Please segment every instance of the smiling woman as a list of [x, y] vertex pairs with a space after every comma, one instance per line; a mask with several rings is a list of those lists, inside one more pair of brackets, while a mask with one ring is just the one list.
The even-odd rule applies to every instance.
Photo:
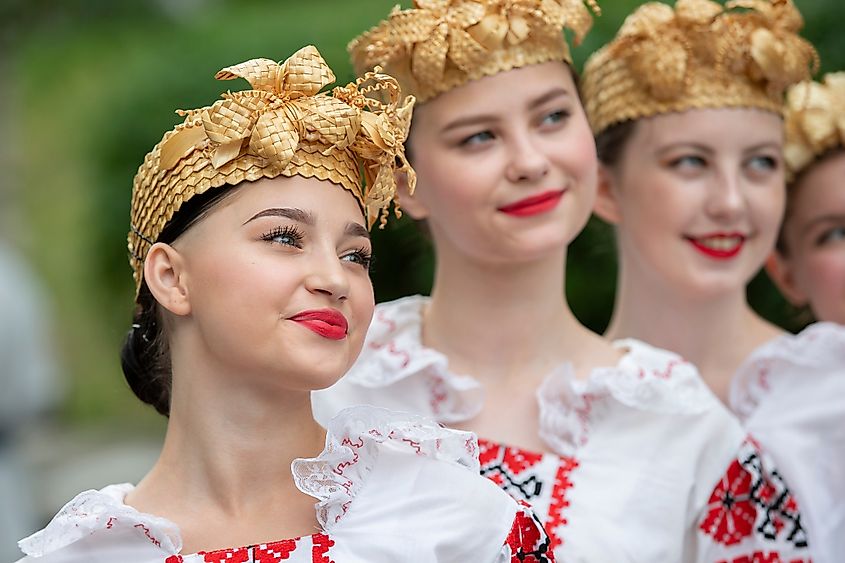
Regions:
[[28, 562], [61, 563], [94, 561], [179, 563], [358, 562], [522, 561], [549, 562], [548, 539], [529, 511], [478, 474], [478, 444], [470, 433], [444, 429], [421, 417], [369, 407], [347, 409], [322, 427], [312, 417], [309, 392], [335, 383], [358, 357], [375, 304], [368, 272], [371, 251], [368, 227], [385, 216], [395, 193], [395, 174], [413, 186], [414, 171], [405, 164], [403, 143], [414, 99], [401, 100], [395, 79], [375, 71], [328, 94], [318, 92], [335, 78], [315, 48], [306, 46], [282, 64], [258, 58], [219, 71], [217, 79], [247, 78], [253, 89], [227, 93], [213, 105], [181, 113], [186, 117], [147, 155], [136, 176], [132, 199], [129, 247], [137, 293], [137, 312], [122, 355], [125, 374], [136, 395], [170, 418], [159, 461], [137, 486], [124, 484], [83, 492], [67, 504], [45, 529], [19, 542]]

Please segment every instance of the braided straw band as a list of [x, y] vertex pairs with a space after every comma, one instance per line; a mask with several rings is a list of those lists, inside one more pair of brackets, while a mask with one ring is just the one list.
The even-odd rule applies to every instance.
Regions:
[[[397, 5], [387, 19], [352, 41], [347, 47], [358, 75], [378, 65], [398, 79], [404, 92], [412, 94], [421, 102], [473, 80], [523, 66], [557, 60], [571, 63], [570, 51], [562, 32], [565, 27], [573, 31], [575, 45], [579, 44], [592, 25], [592, 16], [582, 0], [414, 0], [414, 9], [402, 10]], [[595, 0], [587, 1], [596, 14], [600, 11]]]
[[658, 2], [645, 3], [627, 18], [614, 40], [589, 58], [584, 69], [582, 91], [586, 110], [594, 133], [599, 134], [611, 125], [638, 118], [699, 108], [749, 107], [781, 114], [784, 91], [788, 86], [809, 78], [811, 70], [818, 67], [818, 56], [811, 44], [795, 33], [803, 27], [803, 19], [790, 0], [740, 0], [729, 2], [724, 6], [710, 0], [678, 0], [674, 8]]
[[822, 83], [814, 82], [803, 82], [794, 86], [788, 91], [785, 111], [786, 139], [784, 154], [787, 165], [793, 177], [801, 172], [809, 165], [828, 151], [837, 147], [845, 147], [845, 71], [825, 75]]
[[161, 141], [147, 154], [134, 179], [128, 248], [138, 295], [143, 276], [143, 262], [150, 247], [184, 202], [211, 189], [267, 178], [298, 175], [332, 181], [355, 195], [371, 226], [380, 216], [383, 227], [391, 201], [397, 215], [395, 172], [407, 173], [410, 191], [415, 186], [415, 174], [405, 158], [403, 144], [408, 132], [414, 99], [408, 96], [402, 103], [398, 82], [378, 69], [345, 86], [335, 88], [330, 94], [318, 92], [336, 79], [314, 46], [307, 46], [281, 64], [267, 59], [255, 59], [221, 70], [215, 77], [222, 80], [245, 78], [254, 89], [227, 93], [211, 106], [179, 112], [186, 120], [164, 135]]

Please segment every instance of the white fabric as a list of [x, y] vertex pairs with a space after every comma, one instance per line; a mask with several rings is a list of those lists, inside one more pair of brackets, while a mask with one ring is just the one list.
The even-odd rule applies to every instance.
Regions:
[[478, 477], [477, 443], [472, 433], [443, 429], [421, 418], [367, 407], [347, 409], [330, 422], [325, 451], [317, 458], [297, 460], [291, 465], [298, 488], [317, 498], [318, 519], [323, 525], [323, 533], [248, 547], [202, 553], [181, 555], [182, 542], [177, 525], [166, 519], [139, 512], [123, 503], [132, 485], [124, 484], [83, 492], [66, 505], [45, 529], [18, 543], [27, 556], [19, 561], [30, 563], [161, 563], [240, 562], [251, 563], [332, 561], [336, 563], [452, 562], [467, 561], [510, 563], [513, 550], [527, 546], [514, 541], [514, 530], [523, 534], [526, 542], [545, 538], [536, 526], [533, 530], [530, 513], [489, 481]]
[[[769, 499], [751, 500], [752, 491], [777, 490], [784, 503], [792, 499], [734, 416], [715, 398], [692, 366], [675, 355], [629, 339], [616, 344], [628, 351], [616, 366], [596, 369], [587, 380], [577, 380], [568, 364], [550, 374], [537, 392], [540, 412], [539, 433], [550, 452], [530, 452], [511, 445], [481, 442], [481, 471], [513, 495], [530, 503], [552, 537], [557, 561], [574, 562], [734, 561], [778, 554], [782, 561], [809, 561], [800, 527], [791, 541], [783, 531], [770, 540], [763, 536], [767, 517], [789, 519], [789, 509]], [[333, 387], [311, 395], [316, 420], [324, 422], [339, 410], [353, 404], [370, 404], [419, 413], [447, 424], [470, 419], [483, 408], [483, 386], [472, 377], [450, 373], [445, 356], [421, 343], [422, 314], [428, 298], [414, 296], [379, 305], [362, 354], [353, 369]], [[729, 510], [713, 498], [726, 499], [726, 490], [740, 498]]]
[[802, 507], [816, 563], [837, 563], [845, 560], [845, 327], [829, 323], [818, 323], [807, 328], [798, 335], [787, 335], [770, 342], [759, 348], [745, 361], [733, 378], [729, 403], [749, 431], [772, 457], [792, 487]]

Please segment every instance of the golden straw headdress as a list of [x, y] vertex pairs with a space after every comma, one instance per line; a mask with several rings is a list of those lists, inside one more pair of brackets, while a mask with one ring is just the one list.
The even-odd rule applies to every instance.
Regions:
[[[396, 6], [387, 19], [352, 41], [348, 47], [355, 68], [359, 75], [379, 65], [398, 79], [405, 93], [412, 94], [421, 102], [472, 80], [515, 68], [555, 60], [573, 62], [562, 29], [567, 28], [573, 32], [575, 45], [580, 42], [592, 25], [592, 16], [582, 0], [414, 0], [412, 9], [403, 10]], [[597, 14], [600, 10], [594, 0], [588, 0], [590, 6]]]
[[336, 78], [315, 47], [308, 45], [280, 64], [268, 59], [254, 59], [220, 70], [215, 77], [221, 80], [245, 78], [253, 89], [226, 93], [211, 106], [178, 112], [185, 120], [163, 136], [162, 140], [147, 154], [134, 179], [128, 247], [137, 290], [141, 283], [145, 256], [166, 225], [184, 202], [213, 188], [282, 175], [313, 177], [337, 183], [355, 196], [367, 217], [369, 227], [379, 216], [383, 226], [391, 201], [395, 206], [395, 172], [406, 172], [411, 191], [416, 178], [404, 155], [403, 144], [408, 131], [414, 98], [408, 97], [402, 102], [397, 81], [376, 69], [355, 82], [323, 93], [319, 92]]
[[814, 161], [828, 151], [837, 147], [845, 147], [845, 72], [826, 74], [822, 82], [803, 82], [794, 86], [788, 91], [785, 111], [786, 139], [784, 154], [787, 165], [791, 174], [798, 174]]
[[594, 132], [598, 134], [613, 124], [649, 116], [698, 108], [749, 107], [781, 113], [783, 105], [783, 93], [788, 86], [809, 78], [818, 66], [818, 56], [812, 45], [796, 34], [803, 26], [803, 18], [790, 0], [734, 0], [723, 5], [710, 0], [678, 0], [673, 8], [660, 2], [650, 2], [641, 6], [627, 18], [613, 41], [592, 55], [585, 65], [582, 90], [586, 110]]

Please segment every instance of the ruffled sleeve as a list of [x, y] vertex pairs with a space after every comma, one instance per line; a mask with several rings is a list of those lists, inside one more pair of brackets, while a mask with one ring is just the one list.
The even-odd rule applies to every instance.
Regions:
[[779, 470], [794, 489], [795, 495], [801, 505], [815, 561], [825, 563], [839, 560], [845, 551], [845, 506], [841, 501], [845, 496], [845, 327], [829, 323], [818, 323], [807, 328], [798, 335], [787, 335], [758, 348], [741, 366], [733, 380], [730, 398], [731, 407], [748, 430], [774, 460]]
[[317, 518], [324, 530], [329, 531], [344, 517], [356, 496], [365, 484], [383, 449], [408, 453], [415, 456], [443, 461], [463, 467], [471, 473], [479, 473], [477, 438], [471, 433], [443, 428], [432, 421], [419, 416], [367, 406], [358, 406], [342, 410], [328, 425], [324, 451], [316, 458], [298, 459], [293, 462], [292, 469], [296, 485], [303, 492], [317, 498]]
[[653, 347], [640, 341], [629, 339], [616, 342], [613, 346], [626, 351], [616, 366], [595, 369], [585, 381], [577, 380], [569, 365], [563, 365], [547, 377], [536, 393], [540, 412], [540, 437], [558, 455], [573, 456], [579, 448], [586, 446], [593, 432], [607, 417], [619, 414], [618, 406], [632, 411], [662, 415], [697, 415], [718, 406], [718, 401], [701, 380], [695, 367], [674, 353]]
[[166, 519], [142, 513], [123, 503], [123, 498], [133, 487], [127, 484], [109, 486], [101, 490], [91, 490], [82, 492], [64, 506], [44, 529], [20, 541], [19, 548], [30, 557], [43, 557], [68, 547], [95, 534], [109, 534], [116, 535], [129, 533], [136, 537], [139, 544], [150, 546], [160, 549], [165, 556], [177, 553], [181, 550], [182, 544], [178, 529], [175, 524]]

